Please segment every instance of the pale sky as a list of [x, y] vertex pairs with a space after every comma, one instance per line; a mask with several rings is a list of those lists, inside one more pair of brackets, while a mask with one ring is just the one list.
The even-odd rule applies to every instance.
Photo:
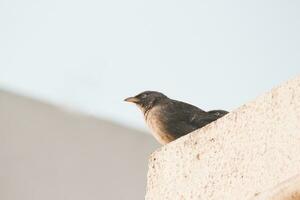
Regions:
[[194, 1], [154, 0], [150, 1], [134, 0], [112, 0], [108, 1], [90, 0], [62, 0], [42, 1], [0, 0], [0, 87], [86, 112], [138, 128], [145, 128], [141, 113], [136, 107], [123, 101], [124, 98], [146, 90], [156, 90], [164, 92], [167, 96], [194, 104], [204, 109], [223, 109], [232, 110], [260, 95], [286, 80], [300, 74], [300, 1], [295, 0], [283, 1], [270, 0], [236, 1], [232, 0], [226, 1], [217, 0]]

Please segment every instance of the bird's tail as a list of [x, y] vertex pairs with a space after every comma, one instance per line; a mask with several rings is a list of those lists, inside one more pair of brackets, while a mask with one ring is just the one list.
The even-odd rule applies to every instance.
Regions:
[[207, 113], [212, 114], [218, 117], [222, 117], [230, 112], [223, 110], [210, 110], [212, 111], [208, 111]]

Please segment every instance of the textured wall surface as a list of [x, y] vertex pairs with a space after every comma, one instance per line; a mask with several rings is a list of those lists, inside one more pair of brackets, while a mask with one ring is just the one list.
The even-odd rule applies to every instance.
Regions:
[[152, 154], [149, 165], [146, 200], [173, 199], [194, 199], [215, 200], [226, 199], [231, 200], [250, 199], [267, 190], [297, 175], [300, 171], [300, 76], [287, 82], [269, 92], [242, 106], [228, 115], [214, 122], [203, 128], [164, 146]]

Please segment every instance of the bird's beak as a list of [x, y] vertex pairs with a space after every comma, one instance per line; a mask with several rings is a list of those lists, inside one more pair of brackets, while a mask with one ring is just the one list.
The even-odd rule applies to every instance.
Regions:
[[130, 98], [126, 98], [124, 101], [128, 102], [137, 103], [139, 102], [139, 99], [136, 97], [128, 97]]

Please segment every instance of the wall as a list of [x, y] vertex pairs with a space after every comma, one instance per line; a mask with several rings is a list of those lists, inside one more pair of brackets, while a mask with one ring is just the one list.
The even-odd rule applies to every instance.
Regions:
[[67, 112], [57, 107], [19, 96], [0, 90], [0, 199], [7, 200], [80, 200], [87, 199], [91, 200], [108, 199], [133, 199], [140, 200], [145, 196], [147, 161], [150, 154], [158, 145], [150, 135], [102, 120], [72, 112]]
[[175, 141], [163, 147], [152, 154], [149, 165], [147, 193], [146, 200], [172, 199], [194, 199], [217, 200], [222, 199], [235, 200], [252, 198], [295, 176], [300, 173], [300, 76], [285, 83], [269, 92], [246, 104], [222, 118], [205, 127]]

